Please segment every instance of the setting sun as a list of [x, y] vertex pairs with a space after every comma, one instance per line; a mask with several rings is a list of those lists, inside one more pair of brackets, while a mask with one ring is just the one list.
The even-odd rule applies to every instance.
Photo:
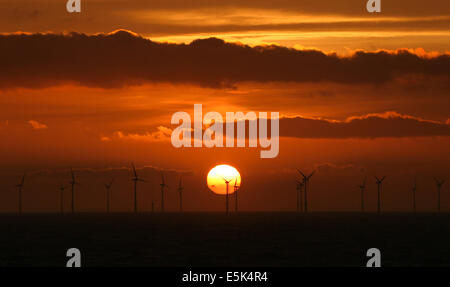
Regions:
[[228, 193], [230, 194], [234, 193], [234, 186], [241, 186], [241, 178], [240, 174], [237, 169], [229, 165], [218, 165], [210, 170], [207, 176], [207, 183], [210, 190], [217, 194], [226, 195], [226, 181], [229, 182], [229, 188]]

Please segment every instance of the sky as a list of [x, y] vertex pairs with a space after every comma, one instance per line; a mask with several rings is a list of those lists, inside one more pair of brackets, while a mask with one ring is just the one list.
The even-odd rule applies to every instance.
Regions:
[[[387, 210], [404, 211], [411, 209], [411, 189], [415, 179], [418, 183], [419, 208], [429, 212], [436, 207], [436, 190], [433, 177], [448, 178], [450, 165], [450, 116], [448, 108], [450, 103], [450, 7], [448, 1], [382, 1], [382, 13], [369, 14], [360, 0], [334, 1], [157, 1], [82, 0], [82, 13], [66, 13], [64, 0], [1, 0], [0, 5], [0, 116], [0, 212], [14, 212], [17, 207], [16, 185], [25, 171], [27, 176], [24, 188], [24, 210], [42, 212], [59, 210], [59, 185], [69, 183], [69, 169], [73, 167], [82, 185], [76, 188], [80, 211], [101, 211], [104, 207], [104, 184], [115, 176], [115, 211], [130, 211], [132, 207], [132, 185], [129, 167], [132, 161], [148, 181], [139, 186], [140, 209], [149, 211], [152, 195], [155, 202], [160, 203], [159, 186], [161, 170], [166, 174], [169, 186], [167, 210], [177, 210], [177, 185], [181, 175], [185, 186], [185, 211], [221, 211], [224, 206], [223, 196], [213, 194], [206, 186], [206, 174], [215, 165], [225, 163], [235, 166], [242, 175], [241, 209], [251, 211], [286, 211], [295, 209], [297, 168], [305, 172], [316, 170], [310, 189], [310, 210], [359, 210], [359, 184], [367, 177], [368, 210], [375, 207], [376, 187], [373, 176], [387, 175], [382, 199]], [[203, 104], [203, 112], [280, 112], [280, 153], [275, 159], [260, 159], [258, 148], [174, 148], [170, 142], [172, 113], [183, 111], [193, 115], [194, 104]], [[444, 185], [442, 208], [450, 210], [450, 189]]]
[[82, 1], [82, 13], [74, 15], [65, 12], [65, 1], [55, 0], [3, 0], [0, 4], [0, 33], [25, 32], [70, 32], [74, 31], [92, 34], [110, 32], [119, 29], [129, 30], [154, 40], [180, 43], [213, 36], [234, 42], [238, 41], [249, 45], [274, 44], [299, 48], [314, 48], [329, 52], [348, 54], [360, 49], [369, 50], [407, 48], [423, 48], [429, 51], [445, 52], [449, 45], [449, 34], [450, 20], [448, 0], [405, 0], [385, 1], [382, 5], [382, 13], [369, 14], [366, 10], [365, 0], [345, 0], [337, 1], [319, 0], [288, 0], [270, 1], [234, 0], [230, 1], [216, 0], [185, 1], [177, 0], [90, 0]]

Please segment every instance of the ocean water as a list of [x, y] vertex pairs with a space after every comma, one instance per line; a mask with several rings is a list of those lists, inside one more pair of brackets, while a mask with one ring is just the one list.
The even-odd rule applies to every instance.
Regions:
[[240, 213], [227, 215], [220, 213], [118, 214], [0, 214], [0, 266], [65, 266], [67, 260], [66, 251], [70, 248], [78, 248], [81, 252], [82, 266], [167, 266], [190, 267], [227, 266], [233, 267], [260, 266], [280, 267], [325, 266], [365, 266], [367, 261], [366, 250], [374, 247], [380, 249], [382, 266], [450, 266], [450, 214], [413, 214], [391, 213], [387, 214], [333, 213], [312, 213], [308, 214], [286, 213]]

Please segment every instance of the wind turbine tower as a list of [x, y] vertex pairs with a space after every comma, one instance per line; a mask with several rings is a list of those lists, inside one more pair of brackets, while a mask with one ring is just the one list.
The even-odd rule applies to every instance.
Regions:
[[235, 179], [234, 189], [235, 197], [235, 212], [238, 212], [238, 192], [240, 188], [240, 185], [237, 185], [237, 176]]
[[307, 176], [304, 174], [298, 169], [296, 170], [301, 174], [303, 178], [304, 188], [304, 212], [307, 213], [308, 211], [307, 193], [307, 189], [309, 185], [309, 182], [310, 178], [314, 175], [315, 171], [315, 170], [312, 172]]
[[112, 178], [110, 182], [105, 184], [106, 192], [106, 208], [108, 214], [110, 212], [111, 198], [111, 188], [114, 181], [114, 178]]
[[229, 212], [229, 182], [230, 184], [231, 180], [226, 180], [224, 177], [223, 179], [226, 185], [226, 214], [230, 213]]
[[434, 178], [437, 188], [438, 192], [438, 204], [437, 202], [438, 212], [442, 211], [441, 210], [441, 191], [442, 187], [445, 182], [445, 180], [439, 180], [436, 178]]
[[297, 197], [297, 212], [303, 212], [303, 196], [302, 192], [304, 184], [303, 181], [298, 181], [297, 179], [296, 183]]
[[377, 212], [380, 213], [381, 211], [381, 198], [382, 184], [385, 179], [385, 177], [384, 175], [381, 179], [375, 176], [377, 187]]
[[71, 181], [69, 183], [71, 186], [71, 212], [74, 213], [75, 209], [75, 204], [74, 187], [75, 185], [79, 185], [80, 184], [76, 181], [74, 173], [72, 168], [70, 169], [71, 173]]
[[161, 170], [161, 185], [160, 183], [161, 189], [161, 212], [164, 212], [164, 194], [165, 188], [169, 188], [168, 187], [165, 183], [165, 180], [163, 172]]
[[139, 181], [144, 182], [146, 181], [142, 179], [138, 177], [138, 176], [134, 163], [131, 163], [133, 174], [134, 177], [132, 179], [134, 183], [134, 213], [136, 213], [138, 212], [137, 195], [137, 182]]
[[18, 190], [18, 209], [20, 215], [22, 212], [22, 190], [23, 188], [26, 175], [27, 174], [24, 174], [19, 184], [16, 185], [16, 186]]
[[366, 177], [361, 185], [359, 185], [360, 190], [361, 202], [361, 212], [364, 212], [365, 211], [364, 200], [364, 193], [366, 186]]

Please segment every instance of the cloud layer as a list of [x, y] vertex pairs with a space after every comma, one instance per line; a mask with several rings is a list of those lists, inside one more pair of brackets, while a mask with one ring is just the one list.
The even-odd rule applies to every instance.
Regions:
[[[450, 136], [450, 124], [436, 121], [432, 121], [391, 111], [378, 114], [371, 114], [355, 117], [350, 117], [343, 121], [297, 117], [284, 117], [280, 118], [280, 137], [285, 137], [311, 139], [337, 139], [360, 138], [391, 138], [414, 137], [445, 136]], [[158, 141], [169, 141], [173, 129], [162, 126], [158, 126], [156, 131], [151, 132], [128, 134], [119, 131], [114, 133], [111, 137], [106, 137], [107, 141], [112, 140], [123, 140], [153, 142]], [[249, 124], [246, 120], [246, 137], [249, 137]], [[223, 128], [224, 136], [226, 135], [226, 127], [224, 124]], [[237, 125], [235, 124], [234, 129], [236, 138]], [[270, 120], [268, 130], [270, 135]], [[190, 139], [194, 138], [193, 131]]]
[[280, 122], [280, 135], [285, 137], [306, 138], [370, 138], [393, 137], [411, 137], [434, 136], [450, 136], [450, 124], [426, 120], [415, 117], [399, 114], [395, 112], [388, 112], [381, 114], [371, 114], [359, 117], [351, 117], [344, 121], [333, 121], [317, 119], [310, 119], [298, 117], [292, 118], [283, 118]]
[[0, 88], [30, 87], [37, 88], [69, 83], [88, 86], [111, 88], [154, 82], [189, 83], [212, 87], [231, 86], [235, 83], [252, 81], [257, 82], [332, 82], [354, 84], [364, 83], [379, 84], [410, 75], [420, 75], [426, 77], [450, 78], [450, 56], [422, 57], [402, 49], [394, 53], [381, 51], [375, 53], [359, 52], [350, 57], [341, 58], [335, 55], [327, 55], [317, 50], [301, 51], [278, 46], [256, 47], [228, 43], [215, 38], [194, 41], [188, 45], [178, 44], [156, 43], [126, 31], [118, 31], [110, 34], [89, 35], [74, 33], [65, 35], [59, 34], [13, 34], [0, 36], [0, 60], [3, 68], [0, 72]]

